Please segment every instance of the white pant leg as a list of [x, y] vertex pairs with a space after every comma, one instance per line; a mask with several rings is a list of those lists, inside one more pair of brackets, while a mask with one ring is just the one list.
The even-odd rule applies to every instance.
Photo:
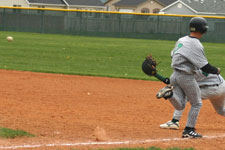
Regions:
[[[203, 100], [207, 100], [209, 99], [213, 106], [216, 112], [221, 115], [225, 116], [225, 106], [224, 108], [225, 102], [225, 83], [224, 81], [221, 85], [217, 86], [209, 87], [211, 86], [204, 88], [200, 88], [201, 92], [201, 97]], [[180, 120], [181, 117], [184, 110], [185, 109], [181, 110], [176, 110], [176, 108], [173, 114], [173, 119]]]
[[176, 110], [176, 108], [173, 114], [173, 119], [180, 120], [181, 117], [184, 110], [185, 109], [181, 110]]
[[210, 99], [210, 101], [212, 104], [217, 113], [221, 115], [225, 116], [225, 110], [224, 106], [225, 102], [225, 82], [224, 82], [218, 86], [209, 87], [205, 88], [202, 88], [201, 91], [202, 99]]
[[191, 106], [191, 108], [188, 115], [188, 119], [186, 125], [188, 127], [195, 127], [195, 123], [196, 124], [199, 112], [202, 106], [201, 96], [201, 92], [199, 88], [198, 84], [193, 75], [185, 74], [181, 72], [174, 72], [171, 77], [171, 82], [174, 86], [173, 94], [172, 98], [169, 99], [172, 104], [174, 105], [175, 109], [179, 110], [183, 110], [185, 108], [186, 102], [185, 98], [187, 95], [187, 97], [190, 102]]
[[174, 87], [173, 92], [173, 96], [170, 98], [169, 99], [170, 103], [173, 105], [176, 110], [183, 110], [185, 107], [185, 96], [186, 96], [184, 92], [177, 82], [177, 80], [176, 82], [178, 76], [180, 75], [175, 72], [171, 75], [170, 79], [173, 86]]

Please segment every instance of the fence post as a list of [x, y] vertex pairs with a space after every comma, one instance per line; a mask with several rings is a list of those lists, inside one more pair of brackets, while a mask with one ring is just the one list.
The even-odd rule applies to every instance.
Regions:
[[5, 9], [7, 8], [3, 8], [2, 19], [2, 30], [5, 31], [5, 24], [6, 20], [5, 17], [6, 19], [5, 14]]
[[119, 23], [119, 35], [121, 38], [121, 14], [116, 14], [118, 15]]
[[43, 33], [44, 33], [44, 10], [41, 10], [41, 27], [40, 32]]
[[157, 24], [156, 33], [160, 32], [159, 31], [159, 15], [157, 15]]
[[182, 16], [178, 18], [181, 18], [179, 19], [180, 25], [180, 36], [182, 36], [182, 23], [183, 17]]

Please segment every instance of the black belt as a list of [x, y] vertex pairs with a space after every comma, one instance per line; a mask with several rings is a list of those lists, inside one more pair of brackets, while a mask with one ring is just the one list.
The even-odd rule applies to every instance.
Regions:
[[198, 87], [203, 88], [204, 88], [217, 86], [218, 88], [219, 84], [215, 84], [213, 85], [202, 85]]

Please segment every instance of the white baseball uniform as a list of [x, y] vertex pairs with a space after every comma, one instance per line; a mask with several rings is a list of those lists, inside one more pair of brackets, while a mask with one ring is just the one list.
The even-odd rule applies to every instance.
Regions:
[[182, 110], [185, 108], [186, 102], [186, 96], [190, 102], [191, 106], [188, 116], [186, 127], [189, 127], [194, 128], [196, 123], [199, 112], [202, 105], [201, 94], [199, 86], [194, 76], [195, 72], [199, 69], [203, 67], [208, 64], [208, 62], [204, 52], [204, 49], [202, 45], [199, 40], [199, 39], [193, 37], [187, 36], [180, 38], [176, 43], [175, 48], [171, 51], [172, 63], [171, 65], [174, 71], [173, 72], [170, 78], [171, 83], [174, 87], [173, 92], [173, 96], [169, 99], [172, 105], [178, 110]]
[[[209, 74], [203, 72], [199, 70], [195, 75], [195, 77], [199, 85], [201, 92], [201, 97], [203, 100], [208, 99], [209, 99], [217, 113], [221, 115], [225, 116], [225, 106], [224, 108], [225, 100], [225, 83], [223, 78], [221, 75], [217, 75]], [[173, 115], [173, 119], [180, 120], [181, 116], [182, 116], [183, 110], [175, 110]]]

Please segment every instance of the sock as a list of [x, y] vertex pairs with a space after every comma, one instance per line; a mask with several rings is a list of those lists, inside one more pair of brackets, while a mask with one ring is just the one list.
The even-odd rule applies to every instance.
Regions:
[[178, 122], [180, 121], [176, 119], [172, 119], [173, 124], [174, 123]]
[[191, 127], [188, 127], [186, 126], [184, 130], [193, 130], [195, 128]]

